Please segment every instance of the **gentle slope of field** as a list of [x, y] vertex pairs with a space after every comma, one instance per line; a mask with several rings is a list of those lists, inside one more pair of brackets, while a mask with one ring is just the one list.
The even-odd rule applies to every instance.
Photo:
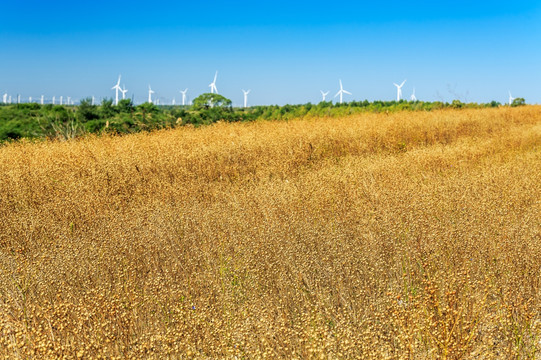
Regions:
[[77, 141], [10, 144], [0, 148], [0, 355], [10, 358], [78, 357], [87, 358], [261, 358], [533, 358], [541, 357], [541, 107], [354, 115], [349, 117], [241, 124], [220, 124], [198, 129], [188, 128], [118, 137], [89, 138]]

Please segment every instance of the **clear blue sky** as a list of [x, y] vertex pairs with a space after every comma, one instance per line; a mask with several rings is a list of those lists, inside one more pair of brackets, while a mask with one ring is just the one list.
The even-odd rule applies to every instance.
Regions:
[[2, 20], [0, 24], [0, 92], [35, 97], [70, 96], [77, 99], [87, 96], [112, 97], [115, 93], [111, 89], [120, 73], [129, 95], [139, 102], [146, 100], [148, 83], [163, 101], [180, 100], [179, 90], [187, 87], [191, 99], [207, 90], [215, 71], [219, 71], [217, 85], [219, 92], [237, 104], [242, 104], [242, 88], [252, 90], [248, 104], [275, 104], [317, 102], [321, 99], [320, 90], [331, 90], [331, 97], [337, 92], [339, 77], [353, 96], [345, 96], [344, 101], [356, 100], [395, 99], [396, 91], [392, 83], [408, 79], [402, 91], [408, 98], [414, 86], [418, 99], [426, 100], [507, 101], [508, 90], [532, 103], [541, 103], [541, 0], [493, 1], [288, 1], [208, 1], [202, 2], [170, 1], [24, 1], [1, 1]]

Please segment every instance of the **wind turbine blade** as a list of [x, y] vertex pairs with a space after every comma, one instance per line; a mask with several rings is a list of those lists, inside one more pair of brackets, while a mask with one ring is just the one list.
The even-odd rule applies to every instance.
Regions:
[[394, 86], [399, 87], [400, 87], [398, 84], [394, 83], [393, 84]]
[[347, 94], [352, 95], [351, 93], [345, 90], [343, 90], [343, 93]]
[[402, 87], [404, 85], [407, 80], [406, 79], [401, 83], [400, 87]]
[[333, 97], [335, 97], [339, 96], [342, 92], [342, 90], [341, 90]]
[[213, 83], [215, 83], [217, 79], [217, 77], [218, 71], [216, 71]]

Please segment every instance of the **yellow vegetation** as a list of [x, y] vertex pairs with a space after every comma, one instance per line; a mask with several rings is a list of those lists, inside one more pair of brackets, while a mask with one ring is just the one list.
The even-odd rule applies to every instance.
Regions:
[[67, 142], [14, 143], [0, 148], [0, 356], [11, 359], [44, 358], [326, 358], [492, 359], [541, 357], [541, 107], [354, 115], [349, 117], [238, 124], [218, 124], [203, 128], [185, 128], [119, 137], [93, 137]]

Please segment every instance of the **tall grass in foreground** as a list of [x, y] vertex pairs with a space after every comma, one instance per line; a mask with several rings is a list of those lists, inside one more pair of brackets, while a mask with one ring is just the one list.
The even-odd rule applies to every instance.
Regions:
[[342, 118], [216, 125], [199, 129], [188, 128], [122, 137], [93, 137], [71, 142], [16, 143], [0, 148], [0, 355], [9, 358], [324, 358], [497, 359], [541, 357], [541, 107], [361, 115]]

